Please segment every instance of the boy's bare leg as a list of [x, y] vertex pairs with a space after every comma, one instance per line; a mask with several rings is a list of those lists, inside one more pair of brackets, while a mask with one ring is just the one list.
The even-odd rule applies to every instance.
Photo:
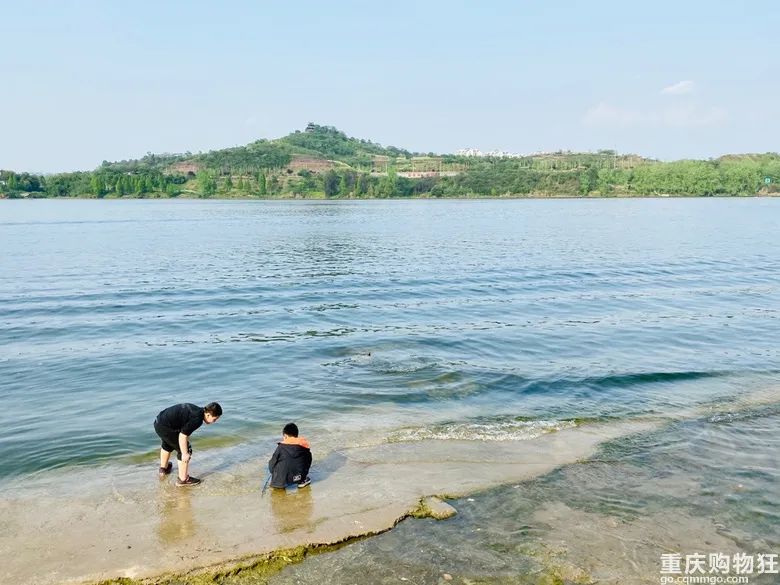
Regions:
[[160, 453], [160, 467], [164, 469], [166, 469], [168, 465], [171, 454], [171, 452], [165, 451], [165, 450], [161, 448]]
[[189, 458], [188, 456], [186, 462], [184, 456], [182, 456], [182, 459], [178, 461], [178, 475], [180, 480], [185, 481], [188, 476], [188, 472]]

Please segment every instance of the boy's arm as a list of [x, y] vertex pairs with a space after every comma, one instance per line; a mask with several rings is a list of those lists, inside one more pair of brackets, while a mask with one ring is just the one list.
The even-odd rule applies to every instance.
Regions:
[[191, 457], [189, 453], [188, 442], [188, 436], [181, 431], [178, 436], [178, 440], [181, 457], [182, 462], [188, 462]]

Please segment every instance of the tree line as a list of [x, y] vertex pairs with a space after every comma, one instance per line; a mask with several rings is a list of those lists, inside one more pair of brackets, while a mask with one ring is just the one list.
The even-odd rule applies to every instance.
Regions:
[[0, 171], [0, 194], [9, 197], [91, 197], [102, 198], [108, 196], [122, 197], [127, 196], [146, 196], [157, 195], [176, 196], [181, 193], [181, 187], [187, 180], [185, 176], [165, 174], [158, 171], [147, 171], [132, 173], [120, 173], [116, 171], [103, 169], [93, 172], [79, 172], [48, 175], [35, 175], [27, 173], [15, 173], [11, 171]]
[[769, 154], [752, 157], [728, 157], [716, 160], [687, 160], [671, 162], [644, 161], [634, 167], [622, 168], [618, 165], [595, 162], [570, 169], [559, 170], [552, 168], [545, 170], [511, 159], [489, 160], [480, 162], [468, 171], [453, 177], [442, 178], [431, 190], [432, 196], [500, 196], [504, 195], [601, 196], [633, 195], [642, 196], [666, 195], [683, 196], [739, 196], [754, 195], [760, 192], [776, 192], [780, 174], [780, 155]]
[[260, 141], [254, 145], [260, 158], [247, 157], [245, 147], [196, 156], [197, 171], [177, 172], [175, 163], [183, 159], [150, 156], [145, 165], [134, 161], [104, 164], [95, 171], [41, 175], [0, 170], [0, 194], [6, 197], [123, 197], [178, 196], [182, 194], [198, 197], [320, 197], [324, 198], [558, 196], [646, 196], [663, 195], [686, 196], [742, 196], [777, 192], [780, 179], [780, 156], [776, 154], [734, 156], [713, 160], [689, 160], [666, 162], [643, 160], [634, 166], [617, 164], [618, 156], [575, 155], [576, 165], [565, 155], [549, 158], [542, 165], [539, 159], [472, 159], [462, 163], [463, 171], [453, 176], [427, 176], [411, 178], [398, 175], [398, 159], [390, 160], [385, 173], [361, 172], [346, 164], [317, 172], [305, 169], [295, 172], [289, 166], [291, 154], [280, 156], [278, 148], [269, 148]]

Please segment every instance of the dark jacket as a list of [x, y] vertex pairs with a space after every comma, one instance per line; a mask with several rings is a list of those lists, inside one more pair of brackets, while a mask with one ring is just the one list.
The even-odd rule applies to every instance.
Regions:
[[312, 456], [308, 442], [302, 438], [293, 438], [279, 443], [268, 464], [271, 475], [271, 486], [277, 488], [284, 488], [288, 485], [299, 482], [307, 477], [312, 461]]

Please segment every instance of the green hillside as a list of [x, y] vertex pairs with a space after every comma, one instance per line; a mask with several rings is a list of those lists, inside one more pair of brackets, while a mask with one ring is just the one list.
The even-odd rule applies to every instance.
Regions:
[[296, 131], [284, 137], [273, 140], [259, 140], [243, 146], [217, 150], [195, 155], [171, 155], [163, 157], [148, 156], [138, 161], [115, 163], [104, 163], [103, 168], [109, 170], [127, 170], [128, 164], [147, 165], [147, 168], [161, 170], [161, 162], [165, 168], [185, 167], [189, 166], [225, 174], [229, 173], [244, 174], [266, 170], [280, 169], [286, 167], [296, 158], [315, 159], [340, 162], [348, 166], [360, 167], [373, 164], [378, 157], [393, 158], [408, 158], [414, 155], [408, 151], [393, 147], [385, 147], [373, 142], [349, 137], [334, 127], [317, 125], [310, 123], [304, 131]]
[[535, 196], [597, 197], [614, 196], [740, 196], [777, 193], [780, 180], [780, 156], [775, 153], [724, 156], [717, 159], [665, 162], [604, 150], [593, 153], [556, 152], [509, 158], [424, 154], [351, 137], [333, 127], [310, 124], [304, 129], [275, 140], [258, 140], [247, 145], [195, 154], [149, 154], [138, 160], [105, 162], [95, 171], [41, 175], [0, 170], [0, 197], [232, 197], [327, 198], [426, 197], [512, 197]]

